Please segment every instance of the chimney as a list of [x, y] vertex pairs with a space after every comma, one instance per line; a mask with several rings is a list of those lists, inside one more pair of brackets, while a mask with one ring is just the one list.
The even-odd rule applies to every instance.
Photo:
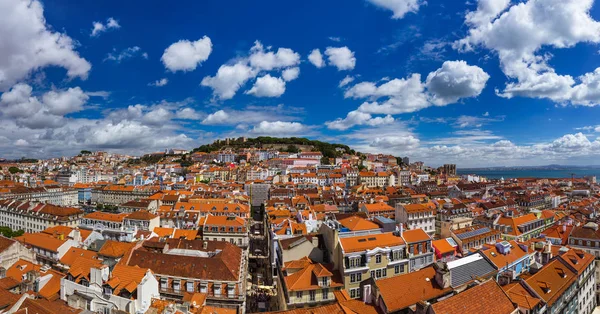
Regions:
[[436, 272], [434, 277], [433, 280], [435, 280], [439, 287], [443, 289], [450, 287], [450, 272], [448, 268], [446, 263], [438, 261], [434, 264], [434, 268]]
[[73, 240], [78, 243], [81, 243], [82, 241], [82, 239], [80, 231], [78, 227], [76, 227], [73, 231]]

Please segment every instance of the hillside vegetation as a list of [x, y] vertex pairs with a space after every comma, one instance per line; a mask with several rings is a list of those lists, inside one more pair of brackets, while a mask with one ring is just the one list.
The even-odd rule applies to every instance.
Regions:
[[303, 138], [292, 137], [288, 138], [266, 137], [259, 137], [255, 138], [247, 138], [245, 141], [241, 139], [230, 139], [229, 144], [222, 140], [214, 142], [210, 144], [203, 145], [193, 150], [195, 152], [206, 152], [206, 153], [220, 150], [224, 148], [270, 148], [276, 145], [280, 146], [282, 145], [286, 147], [284, 151], [295, 153], [299, 151], [298, 145], [304, 147], [308, 146], [312, 147], [312, 151], [319, 151], [326, 157], [332, 158], [340, 156], [344, 153], [354, 154], [356, 152], [349, 147], [349, 146], [341, 144], [333, 144], [325, 142]]

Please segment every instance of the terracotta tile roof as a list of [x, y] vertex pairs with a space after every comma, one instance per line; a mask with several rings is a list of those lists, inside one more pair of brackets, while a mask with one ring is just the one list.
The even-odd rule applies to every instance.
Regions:
[[488, 281], [449, 298], [438, 302], [432, 305], [433, 312], [443, 314], [485, 313], [494, 314], [508, 314], [513, 313], [515, 307], [508, 296], [504, 292], [498, 284], [493, 279]]
[[173, 228], [155, 227], [152, 231], [160, 237], [171, 237], [173, 234], [175, 229]]
[[43, 276], [46, 275], [50, 275], [52, 276], [48, 281], [42, 288], [38, 293], [41, 297], [51, 301], [58, 300], [60, 296], [61, 279], [65, 277], [65, 275], [59, 272], [52, 270], [50, 270], [45, 273], [40, 274]]
[[0, 289], [3, 290], [9, 290], [16, 287], [20, 285], [20, 282], [11, 277], [6, 277], [1, 279], [0, 280]]
[[377, 229], [381, 228], [375, 223], [366, 219], [362, 218], [358, 216], [351, 216], [346, 218], [338, 220], [339, 223], [345, 227], [352, 231], [358, 231], [367, 230]]
[[402, 205], [408, 214], [409, 213], [416, 213], [420, 212], [431, 211], [433, 210], [435, 214], [435, 204], [431, 203], [426, 203], [428, 204], [412, 204]]
[[288, 291], [295, 291], [318, 290], [323, 289], [319, 285], [319, 279], [323, 277], [330, 277], [331, 281], [329, 286], [334, 288], [344, 286], [338, 275], [334, 276], [331, 269], [319, 263], [315, 263], [309, 260], [304, 266], [304, 267], [290, 275], [284, 277]]
[[[211, 257], [186, 256], [149, 252], [142, 249], [138, 249], [134, 251], [129, 259], [126, 263], [130, 266], [138, 266], [142, 268], [148, 268], [157, 274], [169, 275], [180, 277], [192, 278], [212, 280], [237, 281], [240, 275], [239, 268], [242, 257], [242, 250], [229, 242], [215, 241], [204, 241], [208, 242], [209, 248], [216, 250], [220, 249], [220, 252]], [[176, 242], [183, 244], [192, 244], [196, 243], [202, 248], [203, 241], [195, 240], [197, 241], [173, 240], [168, 242], [170, 249], [179, 247]]]
[[363, 204], [364, 207], [368, 213], [375, 213], [384, 212], [395, 211], [395, 208], [383, 202], [378, 202], [380, 203], [368, 204]]
[[58, 252], [59, 247], [66, 243], [66, 240], [61, 240], [57, 239], [50, 235], [42, 233], [26, 233], [21, 236], [14, 238], [18, 241], [31, 246], [42, 248], [46, 250], [54, 252]]
[[432, 241], [432, 246], [442, 254], [447, 253], [453, 252], [455, 251], [455, 247], [454, 247], [445, 239], [442, 239], [438, 240]]
[[13, 244], [17, 242], [16, 241], [12, 239], [7, 238], [3, 236], [0, 236], [0, 252], [4, 252], [7, 249]]
[[516, 303], [519, 307], [530, 310], [537, 306], [541, 301], [540, 299], [533, 295], [519, 283], [508, 285], [503, 288], [513, 303]]
[[340, 238], [339, 240], [343, 250], [346, 253], [353, 252], [357, 252], [374, 249], [374, 248], [379, 247], [383, 248], [387, 247], [404, 245], [405, 243], [403, 239], [399, 237], [394, 235], [391, 231], [387, 233], [375, 234], [371, 235], [348, 237]]
[[197, 238], [198, 234], [198, 230], [196, 229], [175, 229], [175, 231], [173, 235], [173, 239], [179, 239], [183, 238], [189, 240], [193, 240]]
[[[34, 299], [26, 298], [18, 309], [24, 313], [31, 314], [55, 314], [59, 313], [64, 314], [72, 314], [81, 313], [83, 310], [70, 307], [63, 301], [60, 300], [50, 301], [42, 299]], [[16, 314], [21, 312], [15, 312]]]
[[496, 246], [491, 247], [488, 249], [480, 251], [485, 257], [495, 265], [496, 269], [500, 269], [512, 264], [525, 256], [529, 253], [529, 247], [523, 244], [521, 246], [515, 241], [507, 241], [511, 246], [510, 252], [507, 254], [501, 254], [498, 250]]
[[580, 274], [588, 267], [590, 263], [594, 262], [594, 255], [587, 253], [580, 249], [575, 249], [571, 248], [566, 252], [556, 257], [560, 260], [564, 262], [562, 263], [568, 265], [574, 269]]
[[83, 217], [85, 219], [99, 220], [104, 221], [119, 222], [123, 222], [123, 221], [129, 214], [125, 213], [121, 213], [115, 214], [116, 213], [97, 212], [93, 212], [89, 214], [88, 214]]
[[577, 278], [577, 275], [564, 265], [558, 260], [553, 260], [536, 273], [525, 280], [526, 284], [551, 307], [554, 303]]
[[114, 258], [118, 258], [122, 257], [135, 246], [135, 243], [120, 242], [112, 240], [107, 240], [102, 247], [98, 252], [98, 255], [110, 257]]
[[20, 259], [12, 265], [6, 272], [6, 276], [12, 278], [16, 281], [20, 283], [23, 281], [23, 275], [30, 271], [35, 270], [40, 270], [40, 266], [31, 262], [21, 259]]
[[[148, 269], [141, 268], [134, 266], [116, 265], [111, 274], [111, 278], [109, 281], [116, 285], [113, 288], [113, 294], [118, 295], [121, 291], [123, 289], [127, 290], [129, 293], [133, 293], [137, 288], [146, 274]], [[116, 277], [119, 280], [115, 280]]]
[[67, 272], [79, 283], [79, 279], [84, 278], [88, 280], [90, 279], [90, 272], [91, 268], [96, 268], [107, 267], [109, 266], [103, 265], [101, 261], [96, 259], [91, 259], [84, 257], [78, 257], [73, 263]]
[[126, 219], [135, 220], [144, 220], [146, 221], [151, 220], [158, 217], [157, 215], [151, 213], [146, 210], [140, 210], [132, 213], [127, 216]]
[[93, 251], [86, 250], [81, 248], [73, 247], [71, 247], [63, 256], [60, 260], [61, 263], [68, 266], [72, 265], [75, 260], [79, 257], [85, 257], [89, 259], [92, 259], [97, 258], [97, 253]]
[[246, 224], [246, 220], [243, 218], [235, 216], [218, 216], [210, 215], [210, 214], [205, 217], [204, 224], [206, 226], [227, 226], [227, 227], [231, 226], [236, 227], [244, 227]]
[[414, 230], [409, 230], [403, 231], [402, 236], [403, 239], [408, 243], [415, 243], [420, 242], [427, 241], [431, 240], [431, 238], [426, 232], [421, 229], [412, 229]]
[[294, 235], [298, 235], [307, 234], [306, 225], [303, 223], [298, 223], [289, 219], [285, 219], [282, 223], [279, 223], [277, 228], [276, 229], [275, 234], [280, 235], [287, 235], [289, 234]]
[[380, 293], [382, 299], [388, 311], [391, 312], [402, 310], [423, 300], [429, 300], [441, 297], [452, 292], [452, 288], [442, 288], [438, 286], [434, 278], [436, 272], [431, 265], [418, 271], [398, 276], [377, 280], [375, 283]]

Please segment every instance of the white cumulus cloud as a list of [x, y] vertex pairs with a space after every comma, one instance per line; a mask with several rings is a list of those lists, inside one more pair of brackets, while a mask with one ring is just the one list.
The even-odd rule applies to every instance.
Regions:
[[107, 31], [111, 29], [118, 29], [121, 27], [117, 20], [111, 17], [107, 19], [106, 23], [98, 22], [94, 22], [91, 34], [92, 38], [98, 36], [102, 33]]
[[329, 64], [335, 66], [339, 70], [350, 70], [354, 69], [356, 63], [356, 59], [353, 53], [348, 47], [344, 46], [345, 47], [328, 47], [325, 51], [325, 55], [327, 56]]
[[393, 12], [392, 19], [399, 19], [403, 18], [406, 14], [410, 12], [414, 13], [418, 11], [419, 7], [425, 2], [421, 0], [366, 0], [369, 2], [379, 7], [389, 10]]
[[273, 77], [268, 74], [267, 75], [257, 78], [253, 87], [245, 93], [259, 97], [278, 97], [285, 93], [286, 85], [285, 81], [282, 79], [277, 77]]
[[316, 49], [312, 50], [308, 57], [308, 59], [315, 67], [320, 68], [324, 67], [325, 65], [325, 61], [324, 63], [323, 57], [319, 49]]
[[80, 56], [75, 50], [76, 44], [67, 34], [53, 31], [51, 27], [47, 25], [44, 16], [43, 7], [40, 1], [10, 0], [0, 1], [0, 91], [5, 91], [35, 71], [48, 66], [56, 66], [66, 69], [68, 78], [80, 77], [85, 80], [91, 68], [91, 64]]
[[167, 70], [174, 72], [179, 71], [194, 71], [200, 64], [208, 59], [212, 51], [212, 43], [210, 37], [205, 36], [197, 41], [181, 40], [172, 44], [166, 48], [161, 58], [161, 60]]

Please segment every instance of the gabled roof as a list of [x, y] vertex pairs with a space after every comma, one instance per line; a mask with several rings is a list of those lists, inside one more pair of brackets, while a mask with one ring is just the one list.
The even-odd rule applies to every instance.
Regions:
[[[284, 278], [288, 291], [295, 291], [318, 290], [323, 288], [319, 286], [319, 279], [325, 277], [330, 277], [331, 281], [329, 287], [342, 287], [343, 285], [339, 276], [335, 276], [333, 275], [331, 266], [326, 266], [322, 264], [310, 261], [302, 260], [301, 263], [304, 263], [303, 268]], [[290, 267], [293, 263], [289, 263]]]
[[404, 240], [407, 243], [415, 243], [420, 242], [429, 241], [432, 239], [431, 238], [424, 230], [420, 229], [412, 229], [414, 230], [409, 230], [403, 231], [402, 235], [401, 235]]
[[359, 252], [374, 249], [378, 247], [382, 248], [396, 246], [404, 245], [405, 243], [403, 239], [398, 236], [395, 236], [391, 231], [386, 233], [360, 236], [347, 237], [341, 238], [339, 240], [342, 248], [345, 253], [354, 252]]
[[434, 278], [436, 272], [434, 268], [430, 266], [414, 272], [398, 276], [386, 278], [375, 281], [376, 286], [379, 289], [380, 295], [388, 311], [393, 312], [404, 309], [421, 301], [425, 301], [438, 298], [452, 292], [452, 288], [443, 288], [438, 285]]
[[338, 221], [341, 225], [347, 228], [352, 231], [357, 231], [377, 229], [381, 228], [377, 224], [373, 222], [358, 216], [350, 216], [339, 220]]
[[148, 269], [142, 268], [135, 266], [129, 266], [117, 264], [114, 268], [111, 274], [111, 277], [108, 282], [115, 284], [115, 286], [110, 285], [113, 289], [113, 294], [117, 295], [124, 289], [131, 293], [135, 291], [140, 283], [147, 273]]
[[454, 314], [477, 313], [502, 314], [510, 314], [516, 309], [508, 296], [504, 292], [498, 284], [493, 279], [488, 281], [449, 298], [438, 302], [432, 305], [433, 312], [439, 314]]
[[529, 278], [525, 279], [525, 283], [551, 307], [554, 303], [576, 279], [577, 275], [564, 265], [558, 260], [553, 260], [536, 273]]
[[102, 247], [98, 252], [98, 256], [99, 255], [115, 258], [119, 258], [122, 257], [134, 247], [135, 243], [118, 242], [113, 240], [107, 240]]

